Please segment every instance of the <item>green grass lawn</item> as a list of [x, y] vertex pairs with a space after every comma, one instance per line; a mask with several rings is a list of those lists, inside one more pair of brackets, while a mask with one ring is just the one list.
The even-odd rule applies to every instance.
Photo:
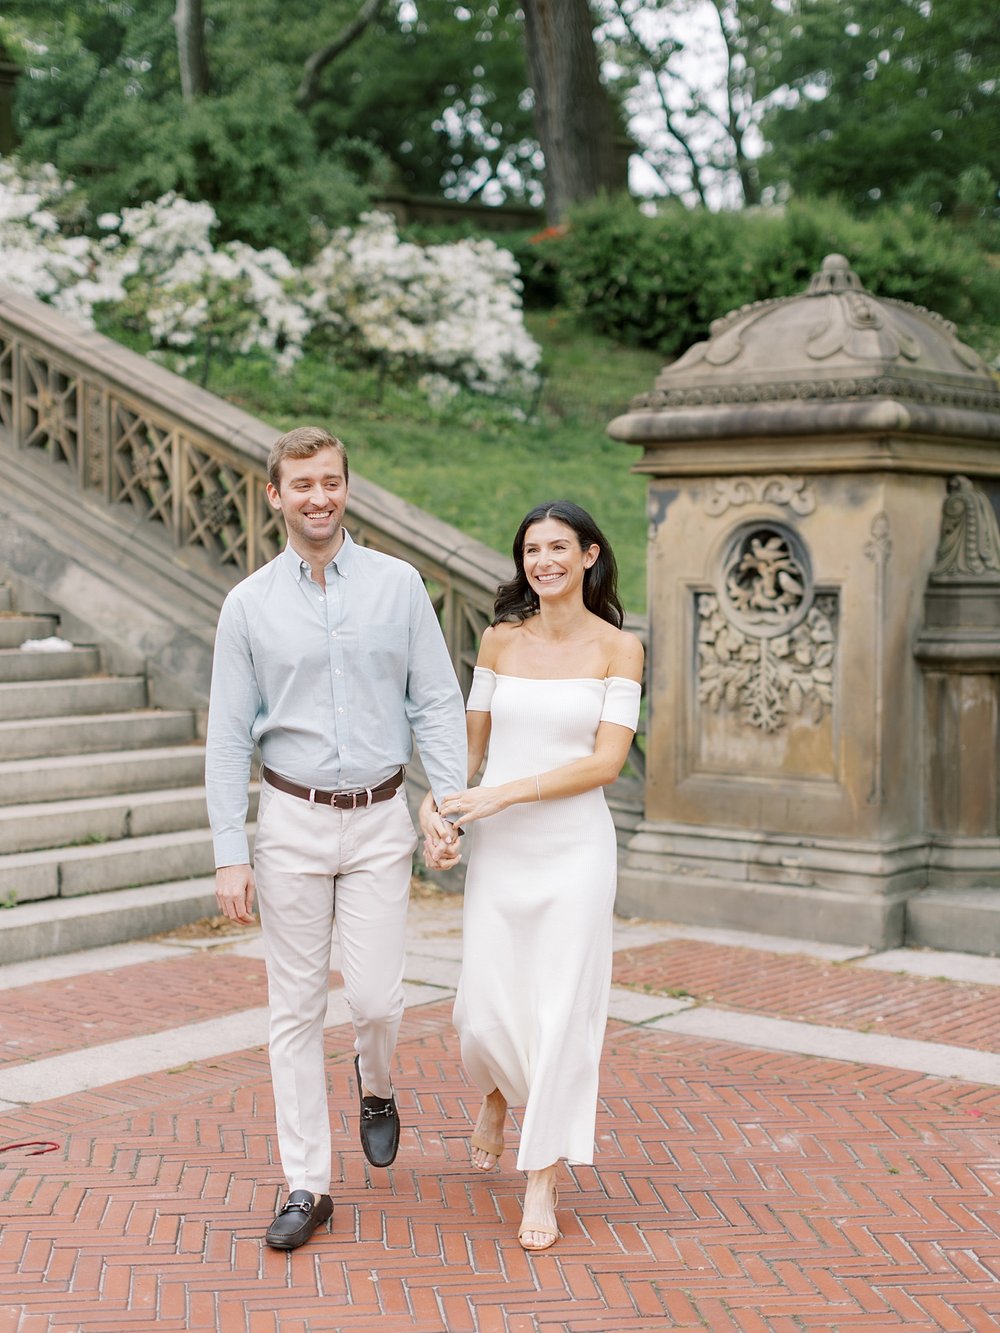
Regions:
[[629, 613], [645, 610], [646, 479], [630, 473], [639, 451], [608, 439], [606, 424], [627, 407], [632, 395], [651, 387], [662, 362], [656, 353], [624, 348], [581, 330], [561, 312], [532, 312], [526, 318], [531, 333], [543, 348], [544, 385], [536, 404], [521, 404], [520, 414], [479, 394], [463, 393], [442, 408], [432, 407], [418, 389], [380, 378], [374, 370], [350, 368], [313, 355], [303, 360], [289, 377], [279, 377], [262, 364], [246, 360], [214, 364], [207, 387], [281, 430], [306, 423], [324, 424], [346, 441], [354, 470], [498, 550], [507, 552], [520, 519], [534, 504], [565, 497], [590, 510], [609, 539], [620, 565], [622, 598]]

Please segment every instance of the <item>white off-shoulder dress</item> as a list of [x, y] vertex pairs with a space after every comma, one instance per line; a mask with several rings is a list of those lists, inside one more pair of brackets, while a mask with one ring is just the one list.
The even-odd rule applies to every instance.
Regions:
[[[524, 1107], [517, 1165], [522, 1171], [542, 1169], [562, 1158], [581, 1163], [593, 1162], [600, 1057], [606, 1023], [611, 978], [612, 920], [617, 871], [616, 833], [602, 788], [567, 798], [520, 804], [473, 824], [464, 899], [463, 964], [454, 1013], [464, 1064], [483, 1095], [498, 1087], [511, 1107]], [[625, 678], [539, 679], [505, 676], [477, 666], [467, 709], [491, 712], [491, 734], [482, 785], [490, 786], [545, 772], [590, 755], [602, 720], [636, 729], [641, 687]]]

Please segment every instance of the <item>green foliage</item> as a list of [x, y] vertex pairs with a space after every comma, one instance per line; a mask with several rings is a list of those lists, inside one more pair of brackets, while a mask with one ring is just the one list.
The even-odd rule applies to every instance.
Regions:
[[1000, 68], [1000, 29], [994, 0], [951, 0], [924, 4], [916, 0], [799, 0], [791, 6], [778, 63], [772, 72], [776, 87], [786, 83], [792, 90], [765, 118], [762, 129], [773, 148], [761, 167], [774, 180], [789, 182], [796, 193], [838, 194], [857, 208], [870, 208], [884, 201], [912, 201], [937, 211], [952, 211], [960, 201], [962, 174], [972, 167], [987, 171], [991, 187], [980, 194], [979, 207], [995, 207], [1000, 179], [1000, 107], [996, 94]]
[[246, 51], [241, 64], [222, 60], [215, 95], [185, 103], [181, 98], [169, 0], [152, 0], [137, 10], [121, 5], [83, 7], [74, 21], [54, 22], [45, 35], [47, 50], [31, 76], [19, 80], [18, 104], [23, 156], [53, 163], [84, 188], [92, 217], [155, 198], [168, 191], [211, 203], [219, 216], [219, 239], [242, 239], [258, 247], [275, 245], [300, 259], [310, 251], [316, 219], [330, 226], [352, 221], [368, 202], [365, 182], [377, 172], [380, 156], [369, 146], [346, 141], [324, 152], [317, 143], [312, 128], [294, 106], [295, 72], [267, 61], [254, 68]]
[[393, 184], [415, 194], [477, 196], [488, 186], [493, 198], [523, 199], [539, 189], [540, 174], [531, 112], [523, 94], [528, 83], [520, 10], [515, 0], [472, 0], [459, 6], [451, 0], [422, 0], [413, 7], [413, 17], [399, 18], [391, 10], [362, 40], [339, 57], [322, 76], [325, 96], [309, 109], [309, 117], [321, 147], [336, 144], [345, 137], [364, 135], [392, 164]]
[[110, 0], [11, 0], [0, 29], [26, 73], [18, 82], [17, 113], [22, 157], [53, 163], [85, 191], [92, 217], [157, 197], [168, 191], [213, 204], [220, 221], [218, 239], [277, 246], [299, 260], [315, 247], [317, 221], [328, 228], [354, 221], [375, 193], [404, 187], [416, 193], [474, 192], [503, 175], [514, 194], [538, 187], [530, 111], [522, 96], [527, 80], [515, 0], [490, 0], [457, 7], [448, 0], [422, 0], [412, 19], [402, 20], [393, 7], [321, 74], [319, 99], [304, 107], [296, 99], [306, 59], [357, 15], [354, 0], [335, 0], [318, 15], [314, 0], [205, 0], [211, 93], [188, 103], [182, 100], [173, 22], [174, 0], [145, 0], [141, 6]]
[[[319, 153], [310, 130], [292, 106], [288, 83], [278, 69], [264, 69], [251, 81], [225, 95], [188, 104], [159, 103], [165, 114], [155, 137], [149, 136], [142, 160], [121, 166], [113, 178], [106, 178], [99, 193], [91, 188], [92, 202], [113, 210], [113, 191], [127, 182], [130, 198], [154, 198], [169, 189], [186, 198], [210, 202], [218, 215], [220, 240], [241, 239], [260, 249], [272, 244], [299, 261], [312, 251], [316, 223], [331, 227], [352, 222], [369, 201], [361, 175], [342, 153]], [[377, 166], [377, 154], [367, 154], [371, 168]]]
[[630, 199], [602, 199], [576, 210], [567, 231], [544, 235], [534, 243], [545, 264], [556, 270], [564, 301], [595, 331], [633, 345], [653, 347], [672, 357], [707, 335], [711, 320], [746, 303], [800, 292], [828, 253], [844, 253], [872, 292], [924, 305], [963, 326], [966, 337], [978, 337], [988, 352], [1000, 302], [1000, 274], [967, 232], [912, 205], [882, 209], [870, 218], [857, 218], [835, 201], [798, 200], [781, 209], [715, 213], [667, 204], [654, 217], [644, 215]]
[[[171, 0], [6, 0], [0, 35], [26, 72], [19, 81], [17, 118], [25, 157], [51, 162], [86, 188], [96, 213], [133, 205], [169, 189], [211, 202], [221, 218], [220, 238], [279, 244], [297, 257], [309, 252], [315, 218], [328, 225], [353, 220], [370, 192], [539, 200], [541, 179], [518, 0], [387, 0], [380, 16], [319, 75], [317, 97], [304, 106], [296, 99], [306, 60], [358, 16], [358, 0], [204, 0], [210, 91], [193, 105], [182, 102]], [[668, 191], [694, 201], [725, 190], [744, 199], [837, 196], [855, 210], [878, 211], [889, 201], [952, 214], [977, 227], [996, 215], [1000, 167], [1000, 28], [992, 0], [714, 0], [592, 0], [612, 93], [643, 112], [635, 128], [646, 162]], [[549, 263], [528, 263], [529, 287], [553, 289]], [[759, 128], [768, 142], [762, 158], [751, 159], [746, 148]], [[713, 22], [690, 22], [701, 9]]]
[[561, 291], [558, 258], [559, 248], [546, 242], [564, 234], [565, 229], [560, 227], [525, 233], [506, 233], [499, 241], [511, 251], [518, 263], [522, 285], [522, 298], [525, 309], [548, 309], [559, 304]]

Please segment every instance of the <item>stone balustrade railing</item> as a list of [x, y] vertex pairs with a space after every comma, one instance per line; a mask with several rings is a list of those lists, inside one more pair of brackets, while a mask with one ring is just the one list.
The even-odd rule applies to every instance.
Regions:
[[[44, 304], [0, 288], [0, 436], [24, 460], [46, 458], [82, 493], [102, 501], [110, 514], [128, 519], [132, 543], [150, 542], [159, 560], [166, 550], [182, 578], [187, 571], [217, 589], [219, 602], [229, 586], [276, 554], [284, 541], [283, 525], [265, 500], [266, 458], [276, 429], [95, 332], [85, 330]], [[434, 603], [464, 689], [468, 689], [480, 634], [489, 622], [496, 585], [510, 575], [510, 560], [355, 473], [351, 478], [350, 529], [357, 541], [408, 560], [419, 570]], [[642, 755], [637, 747], [633, 764], [641, 774]]]

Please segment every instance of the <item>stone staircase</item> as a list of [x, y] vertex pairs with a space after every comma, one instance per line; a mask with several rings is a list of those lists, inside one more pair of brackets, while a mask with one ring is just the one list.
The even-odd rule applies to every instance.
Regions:
[[211, 841], [207, 826], [203, 780], [204, 750], [197, 736], [197, 717], [193, 709], [150, 708], [144, 676], [103, 674], [100, 649], [88, 645], [57, 652], [25, 651], [22, 643], [59, 635], [58, 616], [15, 612], [9, 588], [0, 587], [0, 964], [120, 941], [171, 928], [215, 911]]

